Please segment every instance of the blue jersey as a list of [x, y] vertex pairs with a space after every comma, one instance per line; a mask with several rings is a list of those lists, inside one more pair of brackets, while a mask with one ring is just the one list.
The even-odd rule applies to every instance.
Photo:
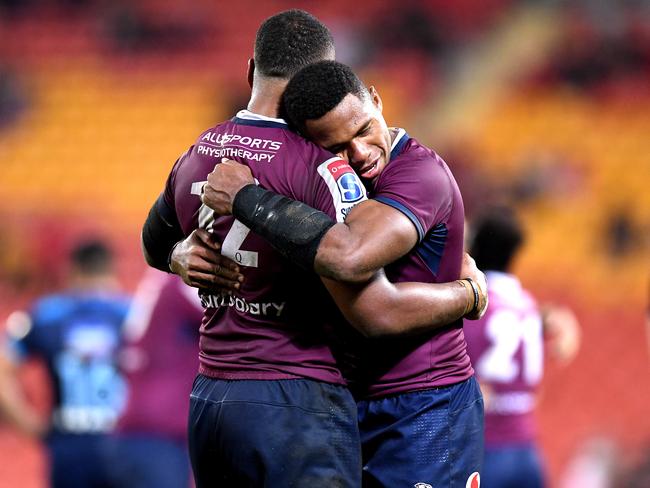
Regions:
[[10, 338], [10, 346], [18, 358], [36, 357], [45, 362], [53, 389], [53, 399], [52, 426], [54, 431], [66, 433], [95, 433], [111, 431], [126, 401], [126, 385], [116, 366], [117, 354], [122, 341], [122, 328], [128, 307], [128, 299], [121, 295], [75, 292], [42, 297], [30, 311], [31, 326], [19, 337], [13, 334]]

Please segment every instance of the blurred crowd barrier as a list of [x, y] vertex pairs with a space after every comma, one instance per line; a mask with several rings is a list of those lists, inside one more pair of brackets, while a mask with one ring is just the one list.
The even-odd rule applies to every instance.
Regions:
[[[642, 2], [523, 2], [512, 0], [405, 1], [399, 7], [383, 0], [307, 2], [241, 0], [227, 5], [209, 0], [113, 2], [97, 0], [0, 1], [0, 249], [0, 317], [60, 284], [65, 252], [81, 235], [102, 234], [118, 249], [120, 276], [131, 291], [145, 269], [139, 250], [139, 229], [172, 164], [202, 130], [236, 113], [247, 96], [245, 69], [259, 21], [279, 10], [299, 6], [321, 18], [333, 31], [340, 60], [354, 65], [384, 98], [387, 122], [405, 126], [412, 135], [431, 145], [446, 159], [461, 184], [469, 220], [485, 203], [511, 203], [521, 212], [530, 237], [516, 268], [523, 281], [538, 297], [572, 306], [584, 327], [582, 351], [570, 366], [548, 368], [539, 410], [544, 451], [553, 482], [558, 484], [590, 438], [605, 439], [614, 446], [611, 456], [618, 471], [641, 462], [650, 441], [648, 340], [644, 326], [650, 287], [650, 8]], [[39, 449], [0, 426], [0, 458], [16, 460], [0, 464], [0, 486], [43, 487]], [[37, 383], [36, 372], [27, 381]]]

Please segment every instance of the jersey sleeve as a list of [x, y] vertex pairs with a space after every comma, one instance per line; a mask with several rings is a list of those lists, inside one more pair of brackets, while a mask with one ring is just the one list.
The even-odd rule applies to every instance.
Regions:
[[179, 169], [187, 158], [190, 153], [192, 148], [189, 148], [184, 154], [179, 157], [173, 166], [171, 171], [166, 181], [165, 187], [163, 193], [163, 199], [164, 201], [170, 209], [175, 209], [175, 196], [176, 180]]
[[450, 216], [453, 200], [453, 186], [445, 164], [437, 155], [428, 155], [424, 157], [404, 157], [398, 158], [387, 165], [376, 184], [373, 199], [397, 209], [412, 221], [417, 230], [420, 242], [429, 230], [445, 220]]
[[366, 191], [361, 181], [352, 168], [344, 160], [325, 151], [318, 151], [315, 164], [315, 176], [311, 179], [313, 183], [303, 201], [309, 205], [324, 212], [337, 222], [343, 222], [352, 208], [359, 203], [367, 199]]
[[476, 365], [488, 344], [485, 334], [486, 320], [487, 319], [483, 318], [481, 320], [474, 322], [470, 322], [466, 321], [463, 330], [467, 348], [467, 352], [473, 365]]

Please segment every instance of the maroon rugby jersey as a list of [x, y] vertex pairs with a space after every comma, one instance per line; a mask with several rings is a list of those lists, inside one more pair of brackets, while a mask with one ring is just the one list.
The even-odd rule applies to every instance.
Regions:
[[490, 447], [535, 442], [537, 429], [534, 413], [537, 389], [543, 373], [543, 336], [542, 319], [535, 300], [522, 286], [515, 275], [489, 270], [486, 274], [489, 285], [489, 308], [482, 320], [467, 323], [465, 331], [470, 355], [480, 383], [489, 388], [490, 394], [486, 403], [485, 418], [485, 444]]
[[175, 210], [182, 228], [186, 235], [199, 226], [211, 230], [222, 244], [222, 253], [238, 262], [245, 277], [241, 290], [231, 296], [202, 293], [201, 297], [205, 310], [200, 339], [200, 372], [211, 377], [226, 379], [270, 379], [308, 378], [339, 384], [345, 383], [329, 347], [330, 338], [322, 303], [332, 306], [318, 278], [312, 273], [303, 272], [279, 255], [262, 239], [232, 217], [214, 217], [213, 211], [201, 204], [200, 190], [209, 173], [222, 158], [233, 159], [248, 165], [261, 186], [305, 203], [341, 222], [353, 206], [366, 198], [362, 183], [346, 162], [290, 131], [282, 119], [269, 118], [241, 110], [236, 117], [203, 133], [196, 142], [177, 162], [168, 179], [165, 191], [165, 201]]
[[125, 326], [125, 337], [129, 344], [125, 367], [129, 386], [129, 397], [125, 411], [119, 422], [119, 431], [140, 434], [145, 433], [185, 440], [187, 431], [188, 400], [198, 363], [198, 329], [204, 312], [195, 290], [188, 286], [177, 276], [150, 269], [138, 286]]
[[[390, 160], [374, 184], [371, 197], [402, 212], [413, 222], [418, 232], [419, 242], [407, 255], [384, 268], [390, 282], [417, 282], [440, 283], [458, 280], [463, 256], [464, 209], [461, 195], [454, 178], [444, 161], [433, 151], [417, 142], [400, 129], [392, 144]], [[356, 353], [355, 372], [351, 374], [356, 394], [362, 397], [375, 397], [453, 384], [469, 378], [473, 372], [466, 350], [461, 319], [451, 324], [421, 336], [362, 341]]]

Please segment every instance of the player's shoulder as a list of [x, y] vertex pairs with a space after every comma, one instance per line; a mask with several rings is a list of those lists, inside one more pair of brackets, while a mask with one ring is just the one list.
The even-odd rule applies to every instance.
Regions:
[[426, 166], [428, 170], [434, 174], [438, 174], [443, 175], [447, 178], [453, 178], [450, 170], [444, 159], [433, 149], [419, 142], [419, 141], [411, 137], [405, 150], [405, 156], [412, 161]]
[[341, 159], [335, 157], [332, 153], [310, 141], [306, 139], [299, 134], [287, 128], [284, 132], [284, 136], [287, 142], [286, 152], [287, 156], [292, 157], [292, 162], [300, 164], [307, 170], [313, 170], [324, 163], [336, 159]]
[[194, 142], [195, 146], [202, 143], [209, 144], [216, 144], [220, 143], [224, 133], [228, 131], [228, 130], [233, 124], [232, 120], [228, 119], [230, 120], [225, 120], [203, 130], [196, 138]]
[[234, 117], [202, 132], [197, 139], [192, 149], [192, 155], [213, 155], [222, 154], [216, 149], [225, 146], [231, 146], [258, 151], [262, 149], [275, 155], [273, 161], [290, 164], [294, 169], [302, 167], [306, 169], [314, 169], [314, 163], [320, 163], [332, 157], [331, 153], [309, 141], [293, 130], [284, 119], [271, 117], [258, 114], [245, 110], [240, 110]]
[[454, 179], [445, 162], [434, 150], [422, 144], [405, 133], [397, 144], [394, 141], [391, 153], [390, 162], [383, 171], [378, 181], [378, 185], [382, 186], [391, 183], [396, 184], [400, 182], [407, 183], [414, 189], [418, 188], [422, 191], [431, 191], [435, 189], [438, 193], [445, 189], [449, 191], [444, 193], [451, 195], [455, 189]]
[[30, 315], [35, 324], [46, 326], [54, 323], [63, 318], [73, 310], [75, 304], [73, 299], [70, 295], [62, 294], [53, 294], [44, 296], [36, 300], [31, 308]]
[[486, 274], [488, 282], [488, 288], [490, 291], [490, 299], [495, 305], [501, 304], [506, 307], [525, 310], [526, 309], [536, 309], [537, 303], [532, 294], [524, 288], [520, 280], [513, 274], [501, 272], [489, 271]]
[[446, 172], [447, 166], [444, 160], [432, 149], [421, 143], [416, 139], [408, 135], [404, 129], [398, 129], [398, 132], [394, 139], [391, 149], [390, 162], [385, 171], [402, 172], [408, 168], [412, 168], [420, 171], [425, 170], [429, 172]]

